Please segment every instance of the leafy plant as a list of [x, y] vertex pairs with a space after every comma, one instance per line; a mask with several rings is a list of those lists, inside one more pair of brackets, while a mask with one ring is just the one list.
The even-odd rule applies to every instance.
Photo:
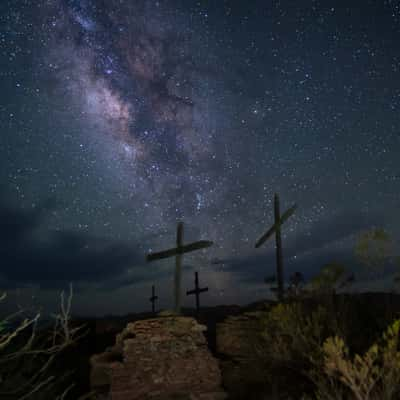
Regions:
[[[287, 387], [285, 382], [298, 382], [297, 388], [304, 393], [302, 400], [394, 400], [400, 398], [400, 355], [399, 346], [400, 320], [396, 320], [387, 327], [381, 338], [370, 346], [365, 340], [361, 342], [349, 333], [359, 335], [359, 326], [355, 331], [348, 320], [340, 326], [337, 320], [342, 314], [340, 306], [334, 314], [331, 309], [316, 304], [316, 300], [313, 298], [302, 302], [282, 303], [275, 306], [265, 313], [262, 321], [264, 346], [259, 353], [266, 362], [266, 380], [273, 382], [280, 382], [280, 386]], [[352, 347], [358, 348], [358, 355], [353, 353]], [[339, 332], [347, 332], [341, 337]]]
[[290, 367], [296, 364], [310, 365], [310, 359], [321, 359], [322, 355], [321, 347], [325, 339], [332, 332], [330, 329], [329, 317], [325, 309], [320, 307], [313, 311], [309, 312], [305, 311], [304, 306], [297, 302], [287, 304], [285, 303], [278, 304], [269, 311], [264, 318], [263, 323], [263, 331], [262, 336], [265, 341], [265, 349], [262, 350], [272, 364], [283, 364]]
[[[399, 341], [400, 320], [395, 320], [387, 329], [380, 342], [374, 344], [362, 355], [357, 354], [351, 357], [349, 350], [343, 339], [337, 336], [328, 338], [323, 345], [324, 361], [324, 372], [330, 380], [339, 381], [348, 391], [352, 399], [359, 400], [396, 400], [400, 394], [400, 353], [398, 349]], [[322, 377], [321, 382], [326, 382], [326, 377]]]

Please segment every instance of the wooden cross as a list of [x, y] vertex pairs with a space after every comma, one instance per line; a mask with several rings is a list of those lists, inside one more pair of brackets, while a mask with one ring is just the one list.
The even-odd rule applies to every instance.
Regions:
[[158, 298], [159, 297], [155, 295], [155, 287], [156, 286], [152, 285], [152, 295], [149, 300], [151, 301], [152, 305], [152, 312], [154, 315], [155, 311], [155, 302]]
[[273, 226], [256, 242], [255, 247], [258, 248], [265, 242], [275, 233], [276, 243], [276, 260], [278, 288], [278, 299], [281, 301], [284, 295], [284, 287], [283, 264], [282, 244], [281, 235], [281, 227], [284, 222], [292, 215], [297, 207], [297, 205], [295, 205], [290, 208], [281, 216], [280, 213], [279, 198], [278, 194], [274, 194], [274, 219], [275, 221]]
[[198, 273], [196, 270], [195, 275], [195, 289], [187, 291], [186, 294], [189, 295], [195, 294], [196, 298], [196, 311], [197, 315], [199, 313], [200, 305], [200, 293], [208, 291], [208, 287], [202, 288], [199, 287], [199, 284]]
[[212, 241], [207, 241], [203, 240], [195, 242], [185, 245], [183, 243], [183, 223], [179, 222], [177, 228], [176, 247], [163, 251], [156, 253], [151, 253], [147, 255], [147, 262], [171, 257], [175, 256], [174, 290], [175, 306], [175, 312], [180, 315], [181, 303], [181, 269], [183, 254], [186, 253], [197, 250], [210, 247], [213, 243]]

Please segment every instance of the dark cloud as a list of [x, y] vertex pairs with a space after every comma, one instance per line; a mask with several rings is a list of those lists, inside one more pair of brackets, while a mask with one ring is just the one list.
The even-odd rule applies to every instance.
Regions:
[[371, 213], [368, 214], [359, 212], [346, 211], [332, 216], [323, 218], [311, 227], [309, 235], [298, 235], [289, 243], [290, 255], [299, 254], [321, 248], [357, 233], [363, 230], [368, 229], [374, 226], [381, 226], [386, 224], [383, 214]]
[[[322, 266], [330, 262], [337, 262], [342, 264], [352, 270], [353, 262], [351, 251], [342, 249], [335, 251], [329, 250], [314, 254], [305, 256], [298, 260], [289, 259], [285, 258], [284, 263], [284, 268], [285, 280], [289, 279], [290, 275], [297, 271], [301, 271], [307, 281], [315, 275], [316, 275]], [[253, 284], [259, 284], [263, 282], [265, 278], [270, 277], [276, 274], [276, 263], [274, 253], [269, 255], [252, 257], [251, 259], [247, 258], [228, 266], [234, 268], [233, 272], [240, 275], [241, 282]]]
[[[324, 219], [314, 225], [309, 234], [298, 237], [287, 242], [283, 241], [283, 248], [286, 279], [295, 271], [300, 271], [308, 278], [315, 274], [325, 264], [331, 262], [339, 262], [353, 269], [355, 262], [351, 246], [345, 244], [353, 235], [382, 223], [382, 216], [371, 214], [367, 215], [360, 213], [345, 213]], [[234, 259], [219, 260], [219, 264], [223, 263], [233, 272], [239, 275], [243, 281], [252, 282], [262, 282], [264, 278], [275, 273], [276, 261], [274, 249], [275, 243], [273, 237], [265, 246], [271, 248], [267, 252], [254, 249], [254, 255], [249, 257]], [[340, 246], [334, 245], [341, 242]]]
[[[53, 288], [63, 286], [67, 283], [72, 281], [76, 283], [94, 283], [108, 285], [112, 288], [116, 286], [114, 280], [124, 283], [124, 276], [130, 268], [136, 267], [144, 263], [144, 254], [135, 250], [135, 244], [129, 245], [99, 238], [84, 233], [69, 231], [44, 231], [43, 226], [49, 207], [52, 203], [43, 204], [31, 209], [18, 209], [0, 201], [0, 239], [1, 247], [0, 251], [2, 286], [17, 287], [29, 284], [37, 284], [45, 288]], [[144, 276], [135, 276], [136, 282], [144, 280]]]

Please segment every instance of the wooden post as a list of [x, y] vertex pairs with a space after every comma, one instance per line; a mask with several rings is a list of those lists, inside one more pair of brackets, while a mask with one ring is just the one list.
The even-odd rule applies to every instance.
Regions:
[[[175, 259], [175, 271], [174, 282], [175, 290], [174, 288], [175, 306], [175, 311], [180, 313], [181, 299], [181, 283], [182, 253], [178, 252]], [[183, 245], [183, 224], [184, 223], [180, 222], [177, 227], [176, 246], [177, 249], [181, 249]]]
[[275, 194], [274, 199], [274, 216], [276, 228], [276, 236], [275, 234], [276, 242], [276, 261], [277, 273], [278, 293], [278, 297], [279, 301], [282, 301], [284, 296], [284, 284], [283, 261], [282, 245], [281, 234], [281, 227], [279, 223], [280, 219], [280, 211], [279, 198], [278, 194]]
[[152, 295], [149, 300], [151, 301], [152, 305], [152, 312], [154, 315], [155, 311], [155, 302], [158, 298], [159, 297], [155, 295], [155, 287], [156, 286], [152, 285]]

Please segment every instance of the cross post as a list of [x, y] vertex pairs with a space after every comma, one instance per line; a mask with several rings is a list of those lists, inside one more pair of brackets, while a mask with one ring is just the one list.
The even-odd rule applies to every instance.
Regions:
[[[175, 288], [174, 292], [175, 300], [175, 310], [180, 313], [180, 309], [181, 299], [180, 301], [181, 293], [181, 280], [182, 258], [182, 253], [178, 251], [175, 258], [175, 265], [174, 282]], [[177, 228], [176, 245], [176, 249], [181, 249], [183, 245], [183, 223], [179, 223]]]
[[159, 297], [155, 295], [155, 287], [156, 286], [152, 285], [152, 295], [149, 300], [152, 304], [152, 312], [154, 315], [155, 311], [155, 302], [158, 298]]
[[277, 284], [278, 283], [277, 293], [279, 301], [282, 301], [284, 296], [284, 280], [283, 257], [282, 246], [281, 231], [281, 227], [284, 222], [291, 216], [292, 216], [298, 205], [295, 205], [290, 208], [281, 216], [280, 213], [279, 197], [278, 194], [274, 194], [274, 224], [256, 243], [255, 247], [258, 248], [265, 242], [275, 233], [276, 253]]
[[190, 290], [185, 293], [188, 295], [190, 295], [195, 294], [196, 300], [196, 311], [197, 315], [199, 313], [200, 305], [200, 293], [208, 291], [208, 287], [202, 288], [199, 287], [199, 284], [198, 273], [196, 270], [195, 275], [195, 289]]
[[203, 240], [191, 243], [187, 245], [183, 244], [183, 222], [178, 223], [176, 241], [176, 247], [163, 251], [155, 253], [149, 253], [147, 256], [147, 261], [149, 262], [161, 259], [170, 257], [175, 256], [174, 290], [175, 312], [180, 315], [181, 309], [181, 277], [182, 263], [183, 255], [186, 253], [210, 247], [214, 242]]

